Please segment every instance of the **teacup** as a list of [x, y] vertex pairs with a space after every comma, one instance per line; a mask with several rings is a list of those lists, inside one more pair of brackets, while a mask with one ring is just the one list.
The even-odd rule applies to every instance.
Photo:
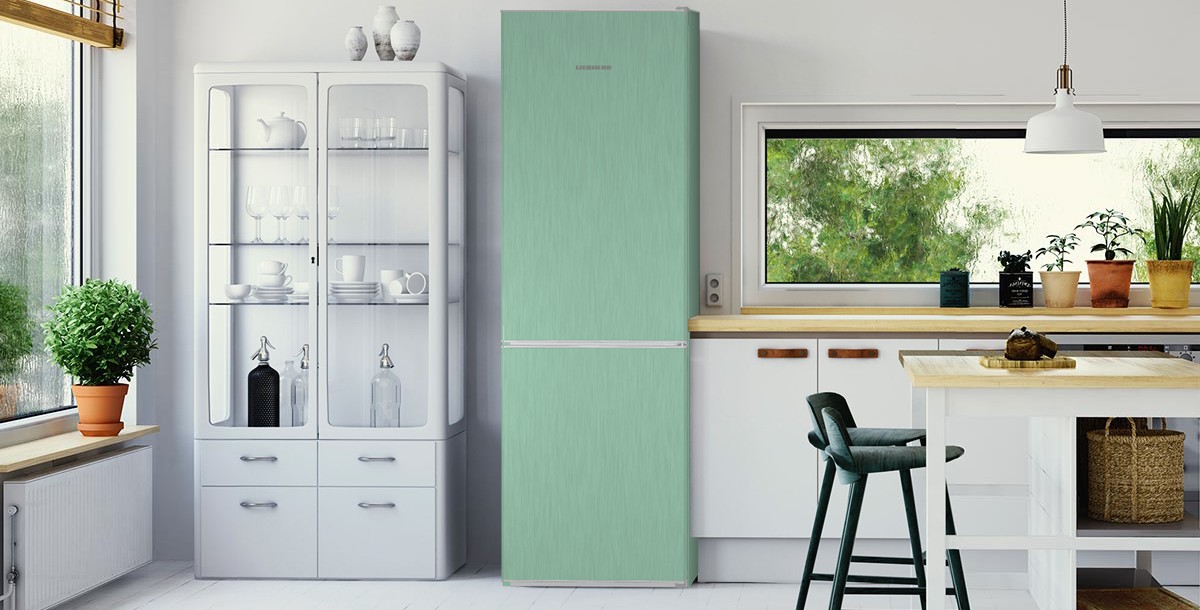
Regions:
[[252, 288], [250, 284], [227, 284], [225, 288], [225, 294], [230, 300], [239, 301], [244, 299], [251, 294]]
[[341, 274], [344, 281], [359, 282], [363, 281], [365, 273], [365, 268], [366, 256], [362, 255], [344, 255], [334, 260], [334, 267], [337, 272]]
[[420, 272], [415, 272], [405, 275], [405, 289], [410, 294], [418, 295], [425, 292], [428, 285], [426, 276]]
[[383, 287], [389, 287], [392, 282], [396, 280], [404, 280], [406, 275], [405, 270], [385, 269], [380, 271], [380, 282]]
[[258, 286], [273, 288], [288, 286], [292, 280], [292, 276], [288, 275], [264, 274], [259, 274], [257, 277]]
[[287, 264], [281, 261], [273, 260], [265, 260], [258, 263], [257, 268], [258, 273], [263, 274], [268, 274], [281, 275], [287, 270]]

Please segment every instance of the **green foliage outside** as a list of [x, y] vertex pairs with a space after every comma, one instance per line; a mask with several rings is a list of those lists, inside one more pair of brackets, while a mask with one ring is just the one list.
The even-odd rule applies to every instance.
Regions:
[[[1141, 168], [1145, 183], [1150, 187], [1169, 188], [1176, 193], [1187, 193], [1200, 177], [1200, 139], [1180, 139], [1179, 143], [1180, 149], [1177, 154], [1145, 159]], [[1183, 242], [1180, 259], [1200, 261], [1200, 224], [1192, 222]], [[1158, 248], [1157, 240], [1153, 230], [1147, 233], [1145, 241], [1138, 253], [1138, 258], [1142, 260], [1157, 258]], [[1152, 196], [1148, 193], [1146, 199], [1140, 202], [1145, 217], [1153, 218], [1153, 207]], [[1144, 268], [1144, 264], [1138, 263], [1136, 271], [1136, 280], [1145, 281], [1148, 276]], [[1194, 265], [1192, 283], [1200, 282], [1200, 265]]]
[[967, 268], [990, 243], [1007, 216], [1004, 208], [994, 201], [964, 201], [962, 195], [968, 176], [967, 160], [962, 157], [960, 143], [954, 139], [770, 139], [767, 148], [767, 280], [771, 283], [845, 283], [870, 282], [921, 283], [938, 281], [940, 271], [954, 267]]
[[21, 360], [30, 354], [33, 348], [32, 322], [28, 315], [27, 292], [23, 287], [0, 280], [0, 385], [11, 382], [20, 371]]
[[150, 352], [158, 346], [153, 337], [154, 325], [149, 304], [133, 287], [115, 280], [88, 280], [82, 286], [67, 286], [51, 308], [52, 318], [43, 325], [46, 346], [53, 361], [82, 385], [113, 385], [132, 378], [134, 368], [150, 364]]

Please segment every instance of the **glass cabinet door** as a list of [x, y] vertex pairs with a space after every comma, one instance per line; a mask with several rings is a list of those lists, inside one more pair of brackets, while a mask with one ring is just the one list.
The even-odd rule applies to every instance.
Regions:
[[[210, 75], [199, 77], [207, 86], [198, 87], [199, 118], [197, 145], [202, 147], [202, 171], [197, 174], [205, 201], [198, 224], [204, 235], [203, 293], [207, 310], [207, 368], [207, 412], [197, 429], [214, 436], [277, 437], [315, 437], [316, 389], [316, 308], [310, 294], [315, 278], [317, 225], [312, 219], [316, 211], [316, 134], [307, 133], [316, 115], [316, 75], [248, 75]], [[267, 341], [269, 361], [253, 358]]]
[[[456, 193], [458, 208], [450, 220], [447, 158], [458, 158], [461, 147], [461, 92], [457, 122], [459, 139], [452, 143], [448, 133], [445, 83], [410, 75], [358, 74], [322, 75], [321, 171], [324, 179], [319, 199], [322, 248], [322, 372], [326, 414], [321, 436], [339, 437], [338, 429], [355, 438], [419, 438], [447, 425], [447, 335], [452, 325], [461, 340], [462, 236], [461, 183]], [[456, 324], [447, 325], [449, 307], [458, 313]]]

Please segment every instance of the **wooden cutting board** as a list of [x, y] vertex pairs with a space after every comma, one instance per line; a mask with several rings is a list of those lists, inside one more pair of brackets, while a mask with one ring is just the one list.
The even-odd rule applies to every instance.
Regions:
[[1033, 361], [1007, 360], [1003, 355], [986, 355], [980, 357], [980, 364], [986, 368], [1007, 369], [1076, 369], [1076, 361], [1072, 357], [1058, 356], [1052, 359], [1044, 359]]

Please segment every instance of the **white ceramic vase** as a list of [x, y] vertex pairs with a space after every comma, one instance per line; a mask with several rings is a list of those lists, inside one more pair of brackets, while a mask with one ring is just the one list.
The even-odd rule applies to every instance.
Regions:
[[419, 28], [412, 20], [399, 21], [392, 26], [390, 33], [391, 46], [395, 53], [397, 59], [404, 61], [410, 61], [415, 58], [421, 42], [421, 33]]
[[395, 53], [391, 44], [390, 33], [393, 25], [399, 21], [399, 17], [394, 6], [388, 5], [380, 5], [372, 23], [374, 45], [380, 61], [391, 61], [395, 59]]
[[365, 34], [361, 26], [355, 26], [350, 28], [345, 38], [344, 43], [348, 58], [352, 61], [361, 61], [365, 55], [368, 46], [368, 42]]

